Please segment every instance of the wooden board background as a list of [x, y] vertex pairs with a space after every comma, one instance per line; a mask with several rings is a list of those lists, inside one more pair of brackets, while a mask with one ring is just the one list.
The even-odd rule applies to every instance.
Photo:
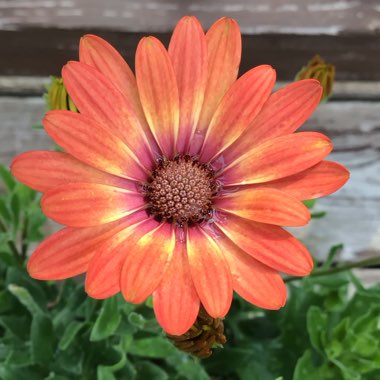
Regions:
[[70, 0], [0, 0], [0, 75], [42, 75], [57, 74], [64, 63], [77, 57], [77, 47], [80, 36], [88, 32], [98, 34], [115, 45], [133, 66], [133, 55], [139, 39], [146, 34], [155, 34], [168, 44], [171, 30], [180, 17], [189, 14], [197, 16], [206, 29], [218, 18], [225, 15], [235, 18], [239, 22], [243, 35], [243, 55], [241, 73], [254, 65], [267, 63], [276, 67], [280, 80], [292, 80], [302, 64], [306, 62], [317, 52], [337, 66], [337, 76], [339, 80], [380, 80], [380, 4], [378, 0], [235, 0], [200, 0], [194, 1], [180, 0]]

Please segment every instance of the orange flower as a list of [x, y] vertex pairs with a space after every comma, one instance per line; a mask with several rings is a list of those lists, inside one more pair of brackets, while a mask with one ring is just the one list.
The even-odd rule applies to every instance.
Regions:
[[167, 332], [174, 335], [186, 332], [197, 318], [200, 302], [212, 317], [224, 317], [230, 308], [233, 290], [250, 302], [264, 308], [277, 309], [285, 305], [286, 289], [279, 272], [303, 276], [312, 271], [313, 261], [305, 247], [280, 226], [302, 226], [310, 220], [309, 212], [301, 201], [330, 194], [340, 188], [348, 179], [348, 171], [339, 164], [323, 160], [332, 150], [331, 140], [319, 133], [309, 132], [294, 133], [317, 107], [323, 91], [317, 80], [298, 81], [272, 94], [276, 72], [268, 65], [257, 66], [237, 79], [241, 50], [241, 38], [237, 22], [228, 18], [219, 19], [205, 35], [196, 17], [183, 17], [175, 29], [168, 50], [154, 37], [142, 38], [136, 51], [136, 77], [118, 52], [104, 40], [92, 35], [83, 36], [80, 45], [80, 62], [69, 62], [61, 71], [65, 85], [80, 113], [59, 110], [48, 112], [43, 121], [46, 131], [65, 152], [34, 151], [17, 156], [12, 165], [12, 172], [23, 183], [44, 193], [41, 204], [44, 213], [54, 221], [68, 226], [43, 241], [29, 259], [28, 268], [31, 277], [46, 280], [64, 279], [86, 272], [86, 291], [91, 297], [103, 299], [121, 291], [127, 302], [140, 303], [152, 294], [155, 313], [159, 322]]

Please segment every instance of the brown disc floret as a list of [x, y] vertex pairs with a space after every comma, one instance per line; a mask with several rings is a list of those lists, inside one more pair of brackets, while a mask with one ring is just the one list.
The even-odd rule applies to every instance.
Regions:
[[213, 170], [208, 166], [189, 156], [179, 156], [172, 160], [163, 159], [159, 161], [151, 176], [145, 189], [149, 212], [159, 220], [176, 221], [179, 225], [187, 225], [201, 222], [210, 218], [212, 210], [212, 197], [216, 194], [217, 186]]

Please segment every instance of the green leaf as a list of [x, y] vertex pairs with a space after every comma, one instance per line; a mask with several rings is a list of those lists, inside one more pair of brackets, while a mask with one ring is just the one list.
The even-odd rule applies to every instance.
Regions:
[[[294, 373], [293, 380], [329, 380], [325, 377], [320, 377], [320, 371], [313, 365], [312, 361], [312, 357], [311, 350], [307, 350], [301, 358], [297, 362]], [[334, 379], [337, 380], [339, 379]]]
[[[377, 352], [379, 345], [379, 340], [374, 337], [368, 334], [364, 333], [359, 333], [354, 336], [352, 340], [353, 345], [350, 345], [350, 351], [354, 354], [361, 358], [371, 358]], [[352, 334], [349, 334], [349, 338], [350, 336]]]
[[312, 199], [310, 200], [306, 200], [302, 201], [304, 204], [308, 209], [312, 209], [315, 205], [316, 203], [316, 199]]
[[145, 302], [145, 305], [150, 308], [153, 309], [153, 297], [151, 296], [147, 298]]
[[90, 341], [98, 341], [107, 338], [115, 332], [119, 325], [121, 320], [121, 316], [118, 310], [116, 297], [112, 297], [105, 300], [102, 307], [99, 315], [91, 332]]
[[60, 350], [64, 351], [65, 350], [69, 347], [74, 340], [76, 336], [80, 330], [84, 325], [83, 323], [76, 321], [72, 321], [67, 326], [61, 339], [58, 346]]
[[13, 193], [11, 197], [11, 200], [10, 207], [12, 211], [12, 217], [14, 222], [14, 226], [17, 227], [19, 225], [20, 213], [20, 202], [19, 197], [17, 193]]
[[0, 317], [0, 325], [1, 325], [10, 332], [22, 340], [26, 340], [29, 336], [30, 328], [30, 317], [26, 316], [5, 315]]
[[0, 364], [0, 379], [3, 380], [40, 380], [42, 379], [42, 375], [40, 371], [36, 368], [32, 367], [20, 368], [13, 368], [4, 364]]
[[146, 322], [145, 318], [142, 315], [135, 312], [131, 312], [128, 316], [128, 322], [142, 330]]
[[322, 266], [324, 269], [330, 268], [334, 261], [337, 255], [341, 252], [343, 248], [343, 244], [338, 244], [331, 247], [327, 258]]
[[31, 351], [32, 357], [35, 363], [39, 363], [44, 365], [48, 365], [53, 355], [54, 351], [55, 344], [55, 340], [52, 322], [50, 318], [44, 315], [36, 314], [33, 318], [31, 328]]
[[0, 315], [3, 314], [8, 313], [14, 308], [16, 303], [17, 303], [14, 298], [8, 291], [4, 290], [3, 290], [1, 291], [0, 292]]
[[143, 338], [139, 339], [135, 339], [133, 344], [129, 347], [129, 353], [139, 356], [143, 356], [151, 358], [165, 358], [176, 353], [177, 352], [174, 346], [165, 338], [157, 336], [158, 337]]
[[6, 187], [9, 191], [13, 191], [16, 185], [16, 181], [13, 177], [9, 170], [3, 165], [0, 164], [0, 177], [4, 183]]
[[4, 221], [7, 225], [8, 224], [11, 222], [11, 214], [6, 203], [5, 199], [1, 199], [0, 197], [0, 216]]
[[327, 314], [323, 313], [321, 309], [315, 306], [311, 306], [307, 313], [307, 327], [309, 334], [310, 340], [313, 347], [318, 351], [323, 354], [324, 352], [324, 347], [326, 343], [326, 338], [325, 334], [327, 329]]
[[22, 268], [9, 267], [7, 271], [6, 278], [6, 284], [8, 285], [12, 284], [20, 286], [27, 289], [31, 296], [41, 309], [46, 310], [47, 298], [44, 290], [48, 287], [46, 282], [37, 281], [29, 277], [29, 276]]
[[13, 284], [9, 284], [8, 287], [9, 291], [27, 308], [32, 315], [39, 314], [43, 314], [43, 312], [39, 305], [35, 302], [33, 298], [27, 289], [23, 287]]
[[314, 219], [320, 219], [326, 216], [327, 214], [327, 212], [325, 211], [317, 211], [319, 212], [315, 212], [311, 213], [311, 218]]
[[112, 371], [109, 367], [103, 366], [101, 365], [97, 367], [97, 380], [117, 380]]
[[[9, 366], [16, 367], [24, 367], [33, 365], [32, 358], [31, 360], [29, 348], [25, 347], [16, 347], [10, 352], [6, 361], [6, 362]], [[8, 351], [9, 349], [11, 347], [8, 347]]]
[[351, 368], [348, 367], [343, 363], [338, 360], [334, 359], [332, 361], [340, 370], [343, 376], [343, 379], [346, 380], [359, 380], [362, 378], [361, 377], [360, 373], [357, 372]]
[[187, 380], [209, 380], [211, 379], [203, 367], [199, 360], [187, 355], [183, 354], [181, 360], [175, 359], [175, 363], [174, 365], [179, 375], [181, 375]]
[[151, 362], [146, 361], [136, 362], [137, 375], [136, 380], [165, 380], [169, 379], [169, 377], [167, 373], [162, 369], [158, 366], [154, 364]]

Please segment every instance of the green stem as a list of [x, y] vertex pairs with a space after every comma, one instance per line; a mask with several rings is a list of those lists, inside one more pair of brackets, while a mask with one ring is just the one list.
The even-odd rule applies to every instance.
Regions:
[[[345, 271], [352, 269], [365, 267], [377, 265], [380, 265], [380, 256], [376, 256], [371, 258], [355, 262], [348, 263], [343, 265], [321, 270], [317, 270], [311, 273], [309, 277], [317, 277], [329, 275]], [[301, 277], [295, 276], [284, 277], [284, 282], [290, 282], [302, 279]]]
[[29, 221], [28, 215], [26, 213], [24, 220], [23, 227], [21, 235], [21, 241], [22, 245], [21, 250], [21, 255], [22, 261], [25, 261], [26, 259], [28, 247], [27, 238], [27, 236]]
[[[12, 240], [8, 240], [7, 243], [8, 247], [18, 263], [22, 265], [22, 261], [23, 262], [20, 254], [15, 244]], [[7, 233], [8, 232], [6, 227], [0, 219], [0, 230], [5, 233]]]

